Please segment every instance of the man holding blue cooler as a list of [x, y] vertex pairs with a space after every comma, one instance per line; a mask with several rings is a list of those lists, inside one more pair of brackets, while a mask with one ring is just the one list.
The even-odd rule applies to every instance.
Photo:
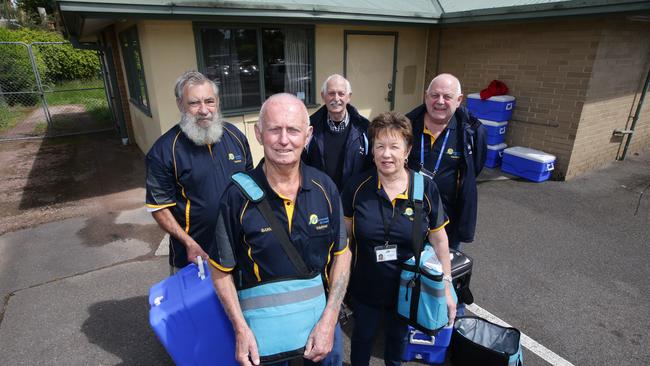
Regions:
[[255, 133], [264, 150], [264, 159], [251, 172], [234, 174], [230, 185], [225, 189], [219, 208], [214, 244], [208, 251], [215, 290], [234, 329], [236, 341], [235, 359], [242, 365], [286, 365], [291, 358], [303, 357], [306, 365], [341, 365], [342, 342], [341, 331], [337, 323], [340, 307], [348, 283], [351, 254], [348, 248], [339, 195], [336, 186], [326, 174], [301, 162], [301, 154], [312, 134], [307, 111], [302, 101], [290, 94], [277, 94], [269, 98], [261, 108], [259, 120], [255, 127]]
[[207, 249], [213, 237], [216, 221], [216, 212], [221, 194], [233, 173], [253, 169], [252, 159], [248, 142], [244, 134], [231, 124], [222, 120], [219, 108], [218, 86], [212, 81], [197, 71], [190, 71], [183, 74], [176, 82], [175, 89], [176, 102], [182, 116], [180, 122], [160, 137], [146, 155], [146, 207], [161, 228], [170, 235], [169, 252], [170, 273], [174, 273], [200, 257], [207, 259]]

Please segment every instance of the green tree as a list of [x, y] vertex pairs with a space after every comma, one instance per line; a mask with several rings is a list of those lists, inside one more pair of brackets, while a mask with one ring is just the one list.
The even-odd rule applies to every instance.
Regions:
[[17, 3], [18, 7], [24, 11], [29, 14], [34, 14], [38, 16], [37, 8], [40, 7], [46, 8], [45, 9], [48, 14], [52, 14], [55, 8], [54, 4], [54, 0], [18, 0]]

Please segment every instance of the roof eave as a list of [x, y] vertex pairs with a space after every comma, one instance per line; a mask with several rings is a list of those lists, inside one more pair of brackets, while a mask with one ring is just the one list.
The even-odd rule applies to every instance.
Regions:
[[581, 2], [572, 1], [567, 3], [552, 3], [484, 9], [460, 12], [444, 13], [442, 17], [439, 21], [440, 24], [451, 24], [485, 22], [494, 21], [523, 20], [546, 18], [552, 18], [572, 16], [582, 16], [612, 14], [619, 14], [645, 12], [650, 11], [650, 1], [633, 1], [614, 3], [606, 1], [594, 2], [590, 5], [585, 5]]
[[229, 19], [263, 18], [276, 20], [281, 19], [330, 22], [335, 21], [369, 22], [376, 23], [392, 23], [426, 25], [437, 24], [438, 18], [434, 13], [426, 13], [406, 15], [377, 13], [373, 14], [349, 12], [328, 11], [320, 9], [277, 9], [267, 8], [263, 9], [247, 8], [199, 7], [194, 6], [121, 4], [74, 2], [60, 1], [59, 6], [62, 13], [72, 13], [89, 18], [112, 18], [167, 19], [172, 17], [176, 19], [189, 19], [208, 16]]

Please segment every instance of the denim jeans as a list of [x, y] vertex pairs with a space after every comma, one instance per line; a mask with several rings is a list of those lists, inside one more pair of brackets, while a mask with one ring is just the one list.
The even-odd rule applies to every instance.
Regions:
[[384, 354], [384, 361], [386, 366], [396, 366], [401, 365], [401, 358], [404, 345], [404, 341], [407, 331], [407, 325], [398, 318], [394, 309], [384, 309], [367, 305], [353, 299], [354, 321], [354, 327], [352, 335], [351, 350], [351, 366], [368, 366], [372, 352], [374, 339], [382, 316], [384, 320], [385, 343]]

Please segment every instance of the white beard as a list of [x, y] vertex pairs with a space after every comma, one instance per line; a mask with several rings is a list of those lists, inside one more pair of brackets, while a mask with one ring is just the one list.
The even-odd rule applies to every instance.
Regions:
[[186, 112], [182, 114], [181, 120], [179, 124], [181, 129], [188, 138], [198, 146], [207, 145], [211, 145], [219, 141], [223, 133], [223, 122], [219, 112], [214, 113], [211, 121], [208, 127], [201, 127], [197, 121], [197, 117]]

